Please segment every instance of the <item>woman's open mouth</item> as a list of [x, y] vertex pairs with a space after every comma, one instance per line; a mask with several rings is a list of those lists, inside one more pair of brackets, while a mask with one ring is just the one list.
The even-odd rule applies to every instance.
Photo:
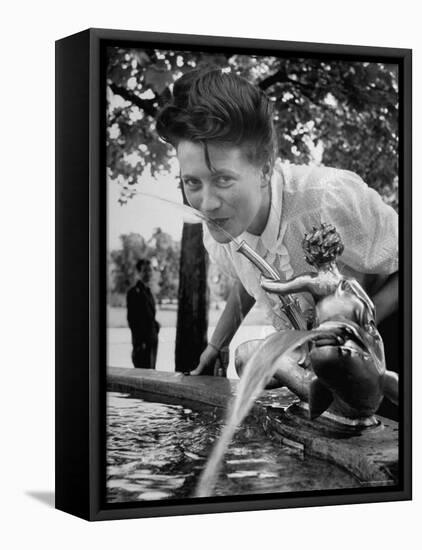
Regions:
[[226, 229], [226, 227], [230, 221], [230, 218], [217, 218], [211, 219], [212, 218], [209, 219], [210, 225], [219, 227], [223, 229]]

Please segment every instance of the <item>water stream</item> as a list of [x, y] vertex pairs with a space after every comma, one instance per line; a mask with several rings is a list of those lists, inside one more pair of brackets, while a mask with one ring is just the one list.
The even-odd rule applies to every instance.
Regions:
[[185, 204], [179, 203], [169, 199], [141, 191], [137, 191], [137, 195], [143, 196], [152, 199], [158, 200], [170, 205], [180, 213], [185, 223], [196, 223], [205, 222], [210, 225], [211, 225], [223, 234], [230, 241], [238, 245], [240, 245], [239, 241], [222, 227], [216, 221], [190, 206]]
[[[229, 412], [224, 430], [215, 446], [203, 472], [196, 490], [196, 496], [203, 497], [211, 495], [218, 476], [225, 453], [238, 427], [250, 411], [254, 403], [279, 368], [288, 369], [297, 369], [297, 362], [301, 355], [300, 346], [306, 343], [311, 337], [309, 331], [299, 331], [295, 330], [270, 335], [254, 353], [247, 363], [239, 383], [237, 394]], [[311, 372], [303, 369], [303, 383], [307, 376], [312, 376]], [[302, 382], [299, 378], [297, 392], [300, 397]], [[298, 352], [293, 350], [299, 347]]]

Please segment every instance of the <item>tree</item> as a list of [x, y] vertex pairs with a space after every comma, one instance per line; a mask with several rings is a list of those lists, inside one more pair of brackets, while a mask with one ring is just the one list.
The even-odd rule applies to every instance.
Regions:
[[121, 248], [110, 253], [110, 288], [113, 293], [124, 296], [128, 289], [136, 282], [136, 264], [139, 259], [145, 258], [150, 260], [154, 268], [150, 285], [151, 290], [158, 303], [165, 299], [176, 299], [179, 283], [180, 243], [174, 241], [170, 235], [157, 228], [148, 242], [141, 235], [132, 233], [120, 236]]
[[193, 224], [183, 224], [181, 259], [179, 275], [179, 283], [175, 359], [175, 371], [191, 371], [198, 363], [199, 357], [207, 343], [208, 315], [208, 294], [206, 273], [207, 269], [207, 262], [202, 237], [202, 226]]
[[162, 228], [157, 228], [154, 232], [152, 237], [148, 243], [153, 249], [152, 253], [156, 263], [156, 267], [159, 273], [158, 291], [156, 297], [159, 303], [166, 299], [173, 300], [177, 298], [179, 283], [180, 246], [180, 243], [174, 241], [170, 235], [162, 231]]
[[129, 235], [120, 235], [121, 249], [111, 251], [110, 256], [112, 266], [111, 271], [112, 283], [111, 287], [112, 291], [118, 294], [126, 294], [127, 290], [133, 285], [136, 279], [136, 271], [135, 266], [137, 261], [142, 258], [149, 257], [149, 251], [145, 240], [140, 234], [130, 233]]

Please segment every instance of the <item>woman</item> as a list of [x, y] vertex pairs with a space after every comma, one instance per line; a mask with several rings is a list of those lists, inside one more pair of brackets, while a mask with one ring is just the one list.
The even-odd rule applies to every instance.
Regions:
[[[370, 294], [376, 307], [378, 324], [397, 310], [398, 292], [398, 224], [396, 212], [390, 207], [354, 173], [333, 168], [286, 165], [276, 159], [277, 141], [274, 129], [271, 102], [263, 92], [243, 78], [217, 68], [188, 72], [175, 83], [171, 102], [162, 109], [157, 121], [157, 130], [160, 136], [176, 148], [184, 191], [190, 204], [212, 220], [204, 229], [204, 244], [212, 259], [235, 280], [223, 313], [193, 375], [201, 374], [215, 363], [221, 349], [228, 345], [243, 319], [257, 301], [264, 307], [270, 321], [278, 331], [291, 326], [280, 310], [278, 298], [263, 291], [260, 285], [260, 275], [247, 259], [237, 253], [227, 234], [242, 238], [280, 272], [283, 280], [310, 270], [304, 259], [301, 244], [304, 234], [323, 222], [333, 224], [341, 235], [345, 250], [338, 267], [345, 275], [355, 277]], [[311, 297], [304, 292], [298, 297], [304, 315], [312, 315], [313, 303]]]

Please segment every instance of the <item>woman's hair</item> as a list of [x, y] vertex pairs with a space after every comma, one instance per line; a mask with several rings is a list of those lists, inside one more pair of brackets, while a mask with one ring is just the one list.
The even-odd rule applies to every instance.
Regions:
[[258, 166], [268, 163], [273, 166], [277, 145], [273, 122], [273, 111], [271, 102], [265, 93], [242, 77], [232, 73], [223, 72], [220, 68], [200, 68], [188, 72], [175, 82], [171, 101], [161, 110], [157, 118], [157, 132], [162, 139], [176, 147], [181, 140], [185, 140], [204, 144], [206, 162], [210, 166], [207, 144], [211, 143], [216, 144], [230, 144], [243, 147], [250, 162]]

